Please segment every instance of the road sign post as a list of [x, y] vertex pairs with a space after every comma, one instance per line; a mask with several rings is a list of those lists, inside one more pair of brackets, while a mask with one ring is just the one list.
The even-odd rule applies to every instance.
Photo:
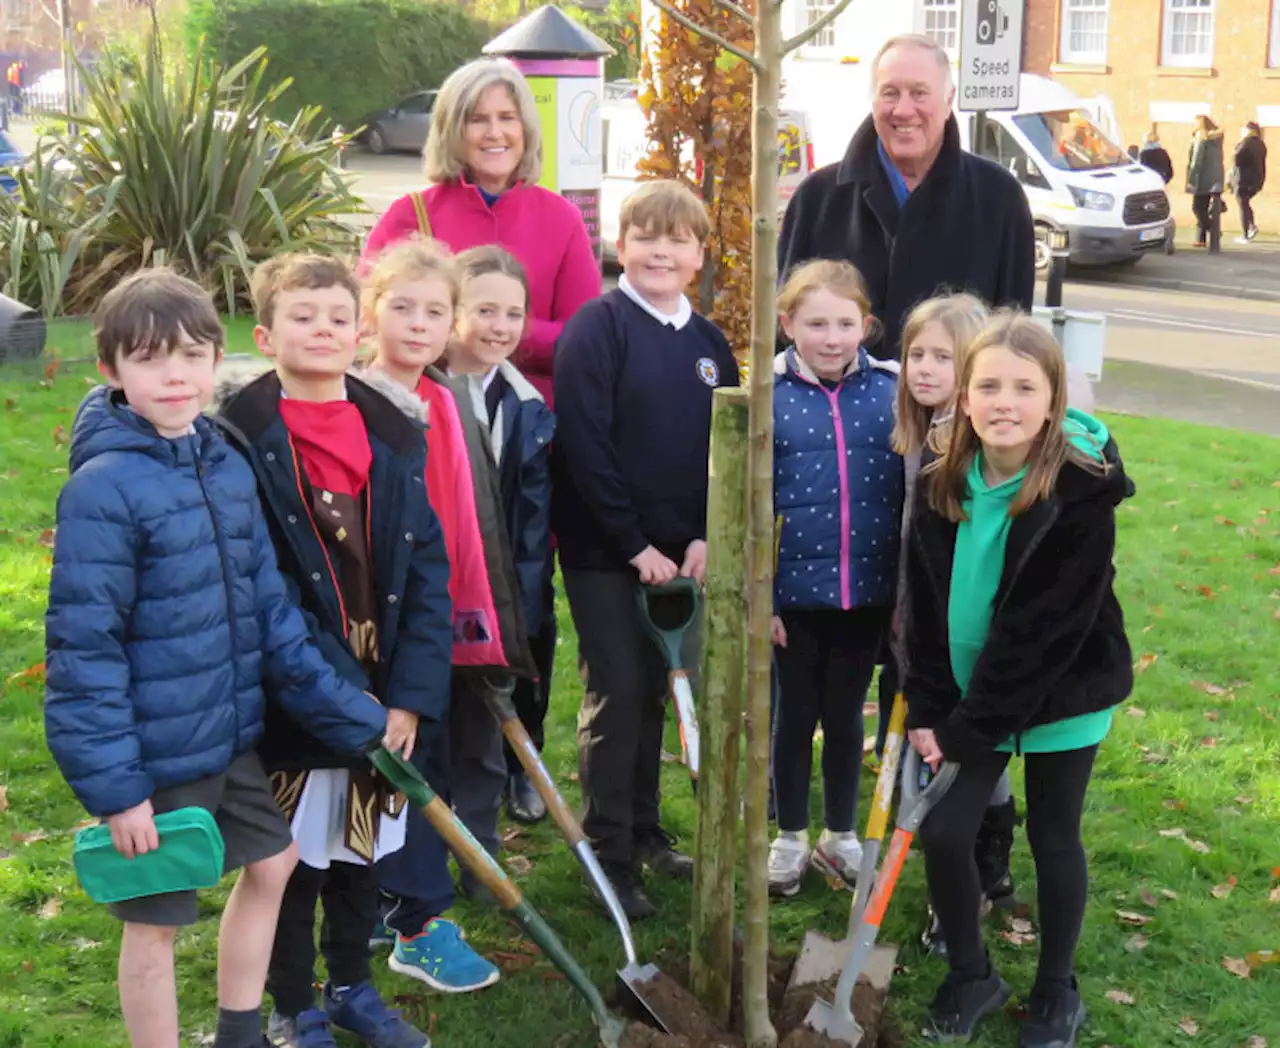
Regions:
[[960, 27], [960, 57], [956, 107], [963, 111], [982, 113], [987, 111], [1016, 110], [1019, 104], [1019, 88], [1022, 62], [1023, 4], [1014, 0], [963, 0]]

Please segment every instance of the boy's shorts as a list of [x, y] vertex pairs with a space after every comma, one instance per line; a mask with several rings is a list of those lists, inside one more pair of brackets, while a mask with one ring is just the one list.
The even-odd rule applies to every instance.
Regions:
[[[224, 773], [157, 792], [150, 800], [156, 814], [186, 807], [202, 807], [214, 815], [225, 845], [224, 873], [267, 859], [284, 851], [293, 842], [289, 824], [275, 802], [270, 782], [256, 753], [251, 751], [236, 758]], [[197, 892], [183, 891], [142, 897], [108, 905], [110, 912], [124, 922], [173, 927], [191, 925], [197, 920]]]

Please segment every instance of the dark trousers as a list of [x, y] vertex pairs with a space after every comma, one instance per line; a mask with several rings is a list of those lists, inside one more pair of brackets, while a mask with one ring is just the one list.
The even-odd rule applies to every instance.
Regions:
[[[513, 702], [522, 724], [539, 752], [543, 751], [545, 741], [544, 726], [549, 707], [557, 639], [557, 625], [555, 615], [555, 585], [548, 579], [544, 596], [545, 614], [543, 629], [530, 638], [530, 647], [538, 677], [537, 682], [521, 678], [517, 681], [513, 695]], [[513, 776], [523, 770], [515, 752], [504, 741], [504, 752], [508, 774]]]
[[787, 635], [787, 646], [775, 648], [781, 688], [773, 734], [773, 769], [778, 829], [793, 832], [807, 829], [814, 731], [821, 722], [824, 734], [822, 764], [825, 827], [834, 833], [854, 830], [863, 741], [862, 704], [879, 658], [891, 615], [890, 608], [860, 608], [848, 610], [812, 610], [784, 611], [781, 616]]
[[[455, 677], [450, 720], [450, 785], [453, 810], [459, 819], [486, 850], [495, 857], [499, 854], [498, 822], [501, 799], [507, 776], [501, 724], [484, 700], [479, 681]], [[463, 866], [462, 882], [469, 891], [475, 884], [473, 876]]]
[[1209, 234], [1212, 216], [1211, 206], [1218, 194], [1193, 194], [1192, 208], [1196, 223], [1196, 244], [1204, 244]]
[[315, 918], [317, 900], [324, 909], [319, 942], [333, 987], [350, 987], [371, 978], [369, 938], [378, 918], [378, 888], [374, 867], [336, 862], [325, 871], [298, 863], [283, 895], [266, 986], [278, 1012], [290, 1018], [314, 1006], [314, 987], [316, 955]]
[[[1026, 755], [1026, 833], [1035, 860], [1040, 931], [1039, 983], [1065, 981], [1073, 975], [1074, 955], [1083, 920], [1088, 888], [1087, 860], [1080, 833], [1084, 799], [1097, 750], [1097, 745], [1078, 750]], [[925, 820], [920, 831], [930, 892], [948, 946], [948, 961], [953, 971], [969, 980], [984, 977], [989, 963], [980, 932], [980, 882], [973, 846], [994, 787], [1007, 766], [1009, 754], [993, 752], [963, 764], [953, 785]]]
[[407, 938], [420, 933], [427, 922], [448, 910], [454, 904], [454, 887], [448, 864], [448, 849], [438, 834], [418, 808], [411, 805], [406, 817], [406, 838], [404, 847], [383, 857], [376, 865], [384, 920], [388, 927]]
[[[668, 679], [664, 657], [643, 628], [636, 596], [638, 584], [634, 571], [563, 569], [565, 588], [579, 642], [580, 668], [586, 685], [578, 720], [577, 733], [580, 783], [584, 798], [583, 830], [602, 863], [630, 864], [635, 837], [659, 826], [659, 776]], [[700, 643], [697, 623], [686, 632], [682, 659], [692, 678]]]
[[1255, 226], [1255, 218], [1251, 201], [1256, 194], [1252, 193], [1241, 192], [1236, 195], [1240, 209], [1242, 225], [1242, 231], [1247, 237]]

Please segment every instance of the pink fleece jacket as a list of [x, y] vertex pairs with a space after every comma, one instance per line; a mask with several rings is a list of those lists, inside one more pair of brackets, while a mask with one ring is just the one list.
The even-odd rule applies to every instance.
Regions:
[[[601, 294], [601, 276], [581, 214], [574, 205], [549, 189], [520, 183], [503, 193], [490, 208], [474, 185], [462, 179], [431, 186], [423, 192], [433, 235], [456, 253], [474, 246], [498, 244], [513, 254], [524, 266], [530, 283], [530, 318], [525, 337], [513, 361], [552, 407], [553, 348], [564, 324], [583, 304]], [[368, 237], [362, 256], [362, 269], [389, 246], [418, 233], [418, 223], [411, 193], [393, 202]]]

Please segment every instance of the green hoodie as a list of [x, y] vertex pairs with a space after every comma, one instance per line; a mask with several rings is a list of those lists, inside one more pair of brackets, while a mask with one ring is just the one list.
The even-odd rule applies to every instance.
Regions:
[[[959, 524], [954, 552], [948, 610], [948, 627], [952, 672], [962, 694], [966, 694], [974, 669], [988, 637], [995, 595], [1002, 577], [1007, 539], [1012, 520], [1007, 512], [1017, 493], [1027, 470], [991, 488], [984, 479], [982, 457], [979, 453], [974, 459], [968, 476], [969, 496], [962, 505], [967, 518]], [[1098, 744], [1109, 732], [1113, 711], [1109, 709], [1028, 728], [1021, 735], [1018, 748], [1023, 753], [1062, 752]], [[1099, 419], [1070, 408], [1063, 426], [1075, 447], [1100, 460], [1110, 433]], [[1004, 753], [1016, 750], [1013, 738], [996, 748]]]

